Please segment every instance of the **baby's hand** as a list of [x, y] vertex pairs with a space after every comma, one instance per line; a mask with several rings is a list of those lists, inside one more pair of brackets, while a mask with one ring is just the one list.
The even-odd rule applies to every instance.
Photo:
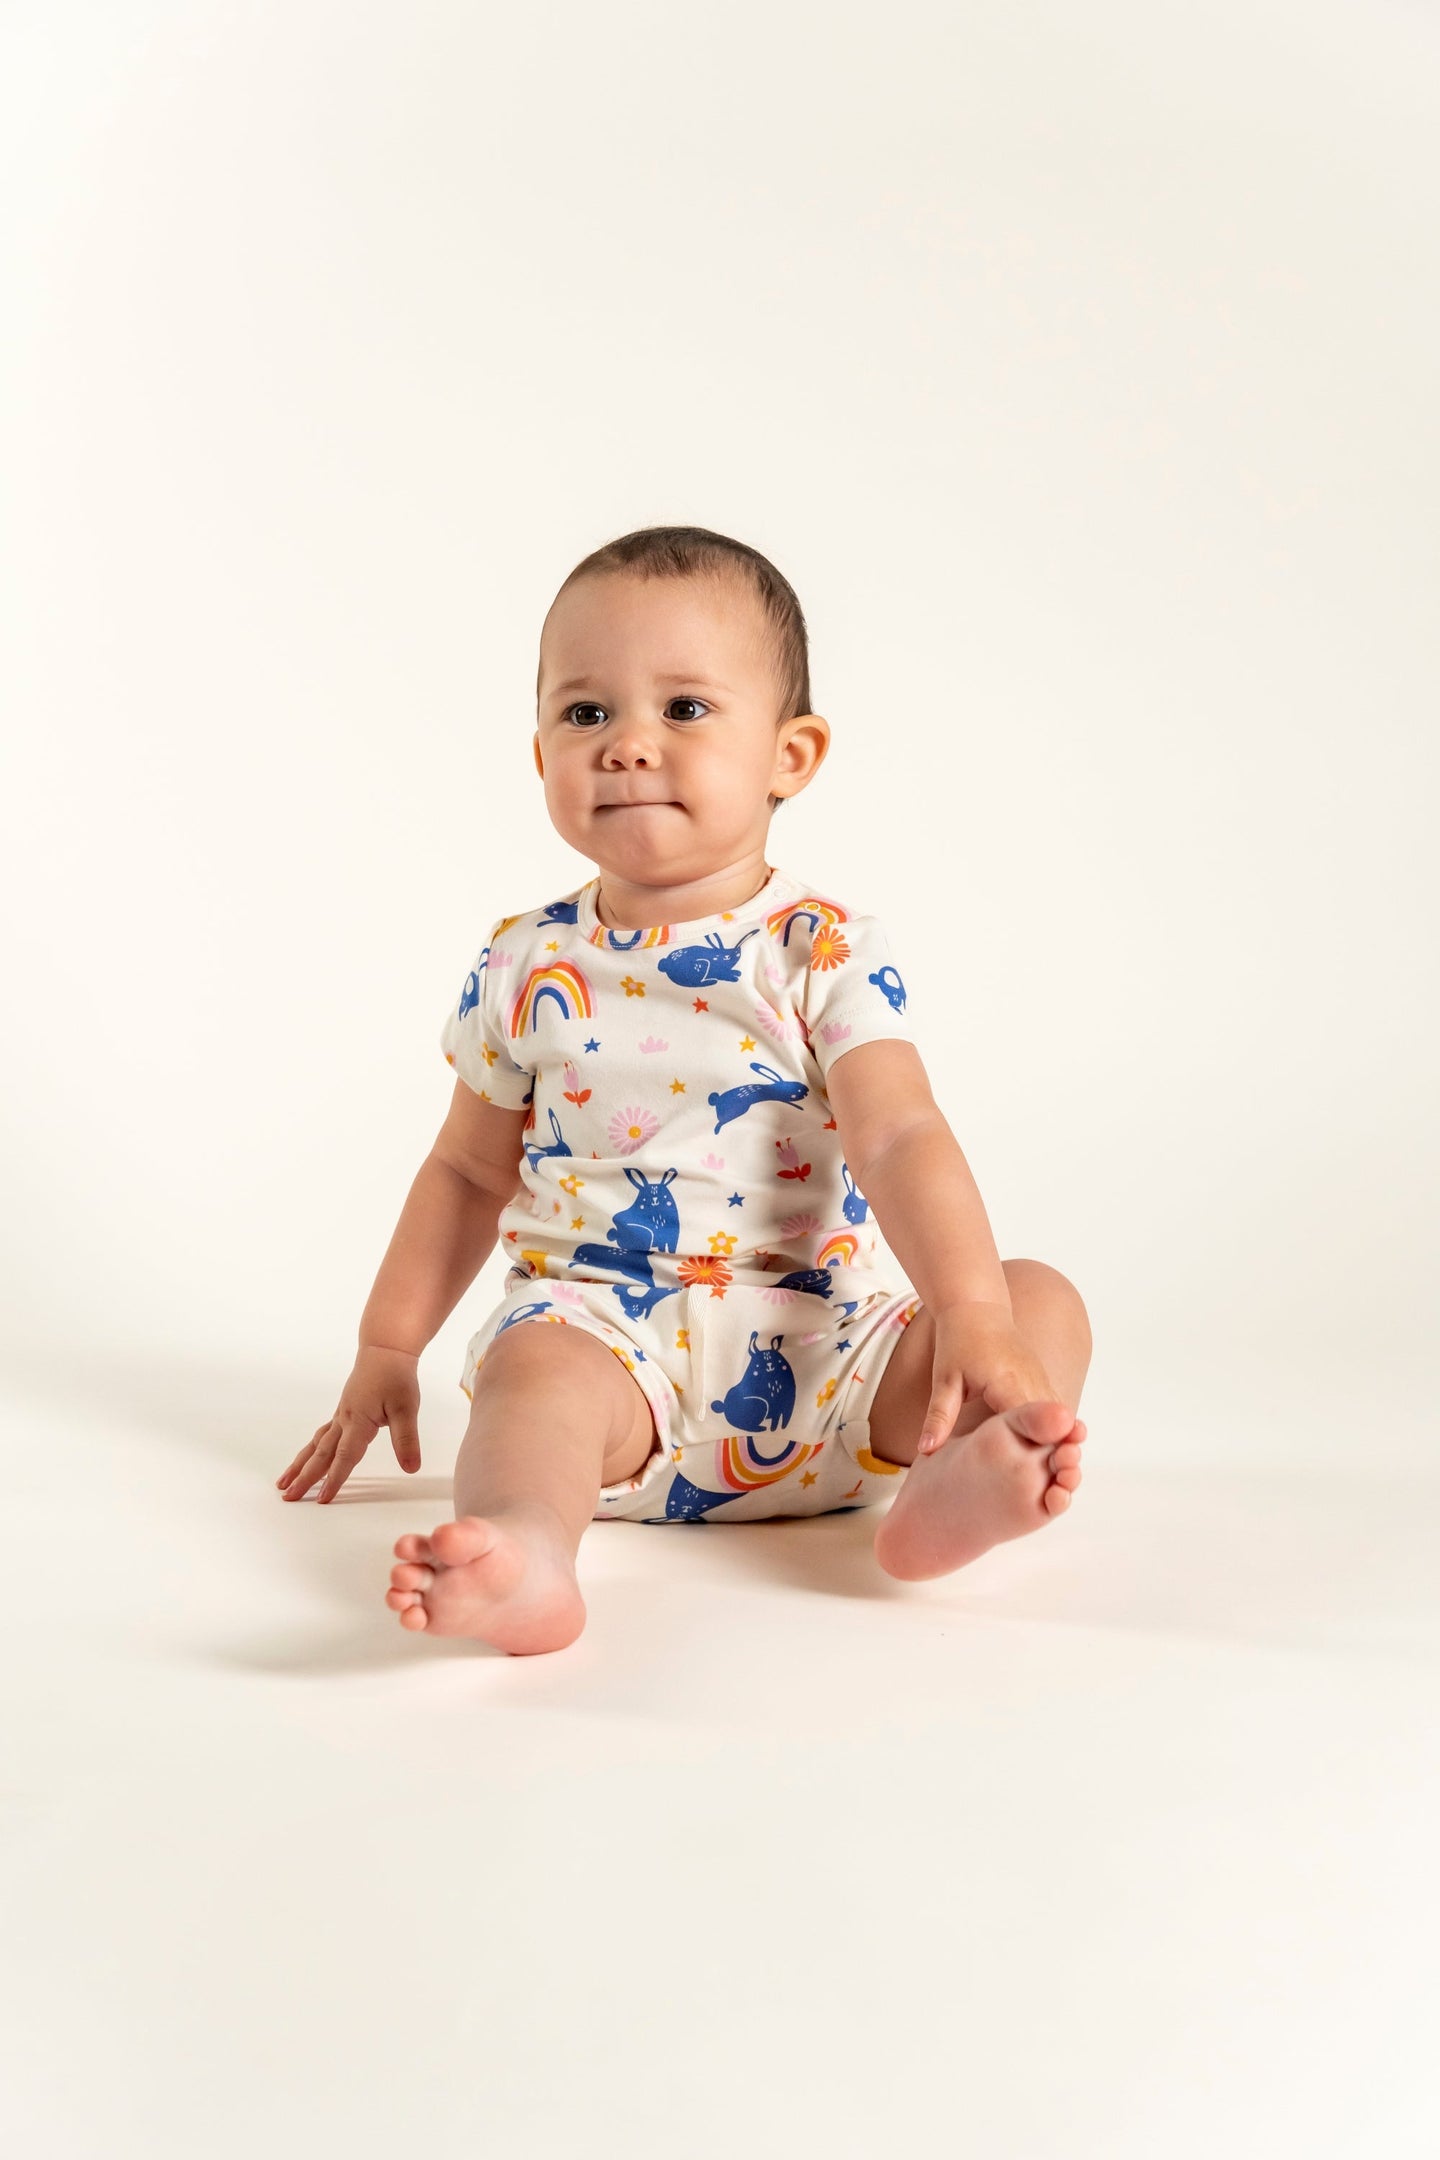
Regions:
[[964, 1404], [982, 1398], [993, 1412], [1001, 1412], [1030, 1402], [1059, 1400], [1040, 1361], [1015, 1326], [1012, 1315], [1003, 1307], [975, 1302], [935, 1313], [935, 1342], [931, 1396], [918, 1446], [919, 1452], [931, 1454], [947, 1439]]
[[397, 1459], [405, 1472], [417, 1471], [421, 1461], [417, 1417], [420, 1400], [417, 1357], [373, 1346], [362, 1346], [333, 1417], [320, 1427], [276, 1481], [287, 1500], [300, 1498], [323, 1474], [324, 1483], [316, 1498], [322, 1503], [331, 1500], [368, 1447], [380, 1427], [388, 1426]]

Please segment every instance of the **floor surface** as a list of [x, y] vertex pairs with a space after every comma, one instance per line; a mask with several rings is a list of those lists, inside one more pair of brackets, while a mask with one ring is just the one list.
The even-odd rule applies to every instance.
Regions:
[[7, 1590], [20, 1657], [6, 1659], [6, 2110], [29, 2150], [53, 2156], [494, 2153], [659, 2156], [957, 2151], [991, 2160], [1163, 2160], [1440, 2153], [1433, 2056], [1440, 1635], [1433, 1481], [1112, 1467], [1093, 1425], [1083, 1488], [1067, 1517], [938, 1584], [897, 1586], [870, 1559], [871, 1514], [759, 1525], [597, 1525], [581, 1550], [590, 1628], [567, 1652], [524, 1661], [404, 1632], [382, 1603], [393, 1538], [448, 1516], [443, 1469], [401, 1478], [383, 1436], [334, 1505], [284, 1504], [271, 1486], [313, 1390], [224, 1388], [200, 1368], [109, 1388], [103, 1361], [10, 1400], [5, 1435], [16, 1495]]

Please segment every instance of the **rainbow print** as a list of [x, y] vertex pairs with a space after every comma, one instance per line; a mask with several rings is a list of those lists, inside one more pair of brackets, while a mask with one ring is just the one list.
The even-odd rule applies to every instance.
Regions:
[[569, 960], [560, 960], [531, 970], [516, 994], [509, 1013], [508, 1034], [517, 1039], [533, 1033], [542, 998], [554, 999], [564, 1019], [593, 1019], [595, 1009], [591, 985], [582, 970]]
[[777, 1456], [768, 1457], [760, 1450], [760, 1436], [727, 1434], [716, 1443], [716, 1471], [720, 1482], [732, 1492], [744, 1492], [768, 1486], [787, 1476], [818, 1451], [823, 1442], [811, 1445], [792, 1440], [784, 1442]]
[[850, 1267], [856, 1265], [861, 1241], [855, 1232], [847, 1230], [833, 1232], [827, 1237], [817, 1253], [814, 1264], [818, 1268], [829, 1266]]
[[837, 903], [815, 896], [808, 896], [797, 901], [785, 903], [765, 919], [771, 934], [780, 938], [782, 944], [788, 944], [790, 928], [795, 921], [802, 919], [808, 923], [812, 933], [822, 926], [833, 928], [850, 919], [848, 911]]
[[598, 924], [588, 936], [587, 942], [594, 946], [625, 952], [653, 949], [668, 945], [672, 942], [670, 925], [631, 931], [611, 928], [603, 924]]
[[890, 1475], [897, 1474], [902, 1466], [877, 1456], [869, 1448], [861, 1447], [856, 1450], [855, 1459], [861, 1468], [873, 1475]]

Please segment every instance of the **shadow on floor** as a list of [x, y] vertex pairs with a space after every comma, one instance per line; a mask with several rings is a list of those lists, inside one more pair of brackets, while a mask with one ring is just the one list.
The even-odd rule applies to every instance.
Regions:
[[[1108, 1468], [1101, 1431], [1087, 1444], [1086, 1479], [1071, 1512], [1033, 1535], [993, 1549], [955, 1576], [924, 1584], [898, 1584], [880, 1571], [870, 1549], [880, 1509], [751, 1524], [596, 1524], [582, 1549], [582, 1577], [594, 1620], [598, 1600], [655, 1595], [673, 1567], [677, 1589], [701, 1562], [706, 1581], [735, 1588], [775, 1586], [879, 1607], [912, 1608], [927, 1629], [938, 1615], [1200, 1638], [1214, 1643], [1434, 1665], [1440, 1653], [1432, 1561], [1434, 1487], [1377, 1473]], [[215, 1465], [233, 1488], [232, 1529], [253, 1519], [258, 1575], [288, 1560], [358, 1625], [336, 1644], [288, 1642], [259, 1666], [314, 1674], [359, 1670], [416, 1656], [491, 1655], [478, 1645], [412, 1638], [383, 1604], [396, 1536], [447, 1519], [452, 1497], [449, 1472], [380, 1473], [390, 1439], [380, 1432], [370, 1454], [332, 1503], [284, 1502], [273, 1480], [316, 1421], [317, 1376], [299, 1368], [273, 1370], [182, 1355], [161, 1359], [82, 1351], [65, 1359], [9, 1357], [17, 1389], [94, 1427], [97, 1417], [181, 1458], [166, 1468], [166, 1495], [197, 1511], [212, 1506]]]

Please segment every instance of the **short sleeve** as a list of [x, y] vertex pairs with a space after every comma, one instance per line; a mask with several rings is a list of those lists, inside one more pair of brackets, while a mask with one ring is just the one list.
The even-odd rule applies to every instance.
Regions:
[[474, 960], [441, 1032], [440, 1045], [448, 1063], [476, 1094], [502, 1108], [519, 1108], [531, 1101], [535, 1075], [515, 1060], [504, 1021], [506, 969], [491, 963], [498, 937], [512, 917], [500, 917]]
[[821, 924], [814, 933], [804, 989], [803, 1011], [809, 1034], [809, 1047], [824, 1077], [843, 1052], [868, 1042], [885, 1039], [916, 1040], [908, 1013], [908, 994], [882, 923], [874, 915], [856, 915], [834, 924]]

